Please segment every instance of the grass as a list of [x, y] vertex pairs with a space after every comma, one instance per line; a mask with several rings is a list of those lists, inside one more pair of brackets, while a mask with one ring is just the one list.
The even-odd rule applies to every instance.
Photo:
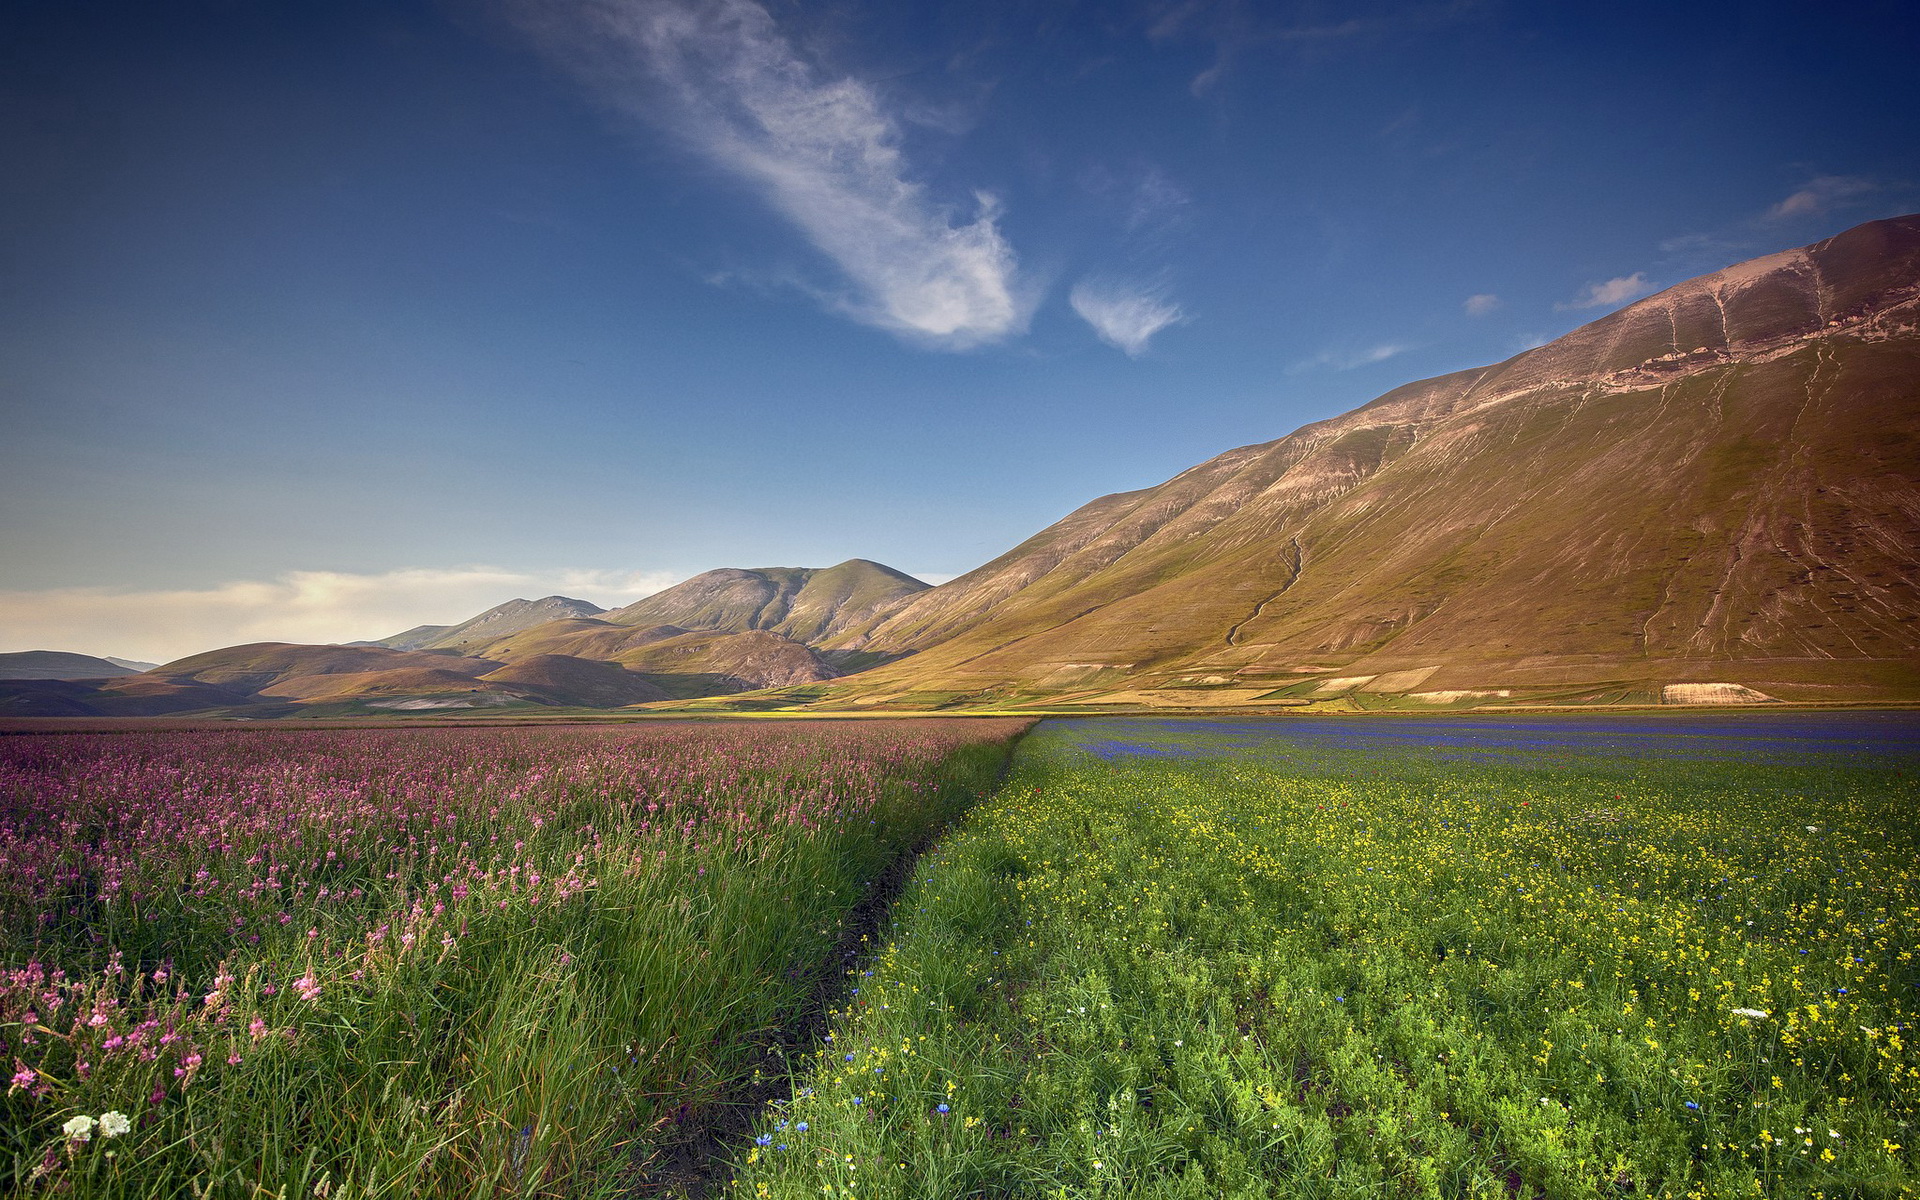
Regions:
[[1899, 1197], [1920, 1190], [1915, 924], [1920, 912], [1913, 763], [1860, 756], [1792, 765], [1716, 750], [1688, 760], [1537, 748], [1446, 757], [1425, 748], [1345, 750], [1335, 740], [1212, 738], [1155, 722], [1120, 756], [1089, 727], [1052, 723], [1023, 741], [1009, 785], [927, 859], [899, 905], [894, 930], [786, 1104], [773, 1107], [739, 1165], [735, 1197], [1566, 1197]]
[[873, 722], [746, 727], [664, 723], [608, 729], [206, 731], [0, 738], [0, 1058], [12, 1082], [0, 1104], [0, 1193], [89, 1197], [539, 1196], [616, 1191], [712, 1122], [807, 1004], [850, 912], [891, 865], [991, 788], [1018, 722]]

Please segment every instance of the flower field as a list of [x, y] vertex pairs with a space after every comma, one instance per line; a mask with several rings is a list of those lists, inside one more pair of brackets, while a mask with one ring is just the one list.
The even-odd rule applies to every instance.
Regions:
[[1022, 742], [1009, 784], [928, 857], [898, 906], [890, 942], [862, 977], [793, 1099], [769, 1111], [734, 1185], [736, 1198], [1037, 1196], [1242, 1197], [1897, 1197], [1920, 1191], [1920, 963], [1920, 798], [1912, 758], [1849, 752], [1803, 759], [1712, 748], [1680, 756], [1545, 747], [1458, 754], [1384, 740], [1356, 750], [1331, 739], [1211, 738], [1200, 723], [1048, 723]]
[[325, 731], [236, 730], [0, 737], [0, 1058], [11, 1079], [0, 1108], [0, 1192], [102, 1197], [544, 1195], [619, 1189], [757, 1068], [828, 966], [844, 921], [881, 873], [991, 788], [1019, 722], [869, 722], [852, 723]]

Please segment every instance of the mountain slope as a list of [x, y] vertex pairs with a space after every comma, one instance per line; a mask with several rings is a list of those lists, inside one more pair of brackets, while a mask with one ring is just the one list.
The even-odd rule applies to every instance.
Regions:
[[37, 650], [32, 651], [0, 653], [0, 680], [81, 680], [100, 679], [137, 674], [144, 668], [89, 655], [68, 652]]
[[555, 595], [533, 601], [515, 599], [494, 607], [464, 622], [450, 626], [422, 625], [371, 644], [399, 650], [454, 650], [465, 654], [474, 646], [554, 620], [598, 616], [606, 610], [586, 601]]
[[223, 648], [166, 663], [148, 673], [150, 677], [175, 683], [204, 683], [245, 695], [277, 694], [272, 690], [291, 681], [320, 676], [357, 675], [410, 669], [450, 673], [469, 678], [494, 670], [498, 663], [441, 653], [395, 650], [374, 646], [305, 645], [268, 642]]
[[807, 645], [770, 631], [687, 630], [678, 626], [622, 627], [598, 618], [552, 622], [476, 648], [476, 654], [515, 666], [536, 658], [561, 657], [602, 662], [639, 673], [670, 694], [683, 697], [825, 682], [839, 674]]
[[604, 616], [609, 623], [631, 626], [671, 625], [690, 630], [768, 631], [809, 645], [827, 640], [916, 594], [926, 591], [929, 585], [888, 567], [862, 559], [853, 559], [828, 568], [719, 569], [702, 574]]
[[1204, 684], [1294, 688], [1296, 694], [1496, 688], [1643, 690], [1685, 680], [1736, 681], [1781, 695], [1882, 697], [1920, 692], [1920, 570], [1920, 217], [1867, 224], [1814, 246], [1756, 260], [1672, 288], [1497, 365], [1406, 385], [1353, 412], [1262, 445], [1233, 449], [1154, 488], [1099, 498], [986, 566], [912, 599], [827, 644], [914, 656], [842, 683], [836, 697], [907, 692], [1059, 691]]

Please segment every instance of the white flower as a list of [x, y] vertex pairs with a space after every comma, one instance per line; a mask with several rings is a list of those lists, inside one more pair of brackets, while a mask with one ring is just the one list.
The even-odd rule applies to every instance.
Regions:
[[64, 1133], [72, 1140], [83, 1142], [90, 1140], [93, 1127], [96, 1123], [93, 1117], [85, 1115], [80, 1115], [69, 1119], [63, 1126]]
[[1767, 1011], [1749, 1008], [1736, 1008], [1731, 1011], [1733, 1015], [1756, 1020], [1767, 1019], [1770, 1015]]
[[98, 1122], [99, 1131], [102, 1137], [109, 1138], [119, 1136], [130, 1132], [132, 1126], [128, 1117], [117, 1111], [109, 1111], [102, 1114]]

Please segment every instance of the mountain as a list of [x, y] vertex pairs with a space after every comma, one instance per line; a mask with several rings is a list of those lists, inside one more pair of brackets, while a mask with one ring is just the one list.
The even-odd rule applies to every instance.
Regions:
[[483, 683], [517, 688], [530, 697], [544, 697], [553, 703], [603, 708], [619, 707], [668, 699], [670, 694], [654, 682], [615, 663], [553, 654], [536, 654], [520, 658], [481, 677]]
[[108, 678], [139, 673], [147, 666], [76, 653], [42, 650], [20, 652], [0, 653], [0, 680], [84, 680]]
[[509, 663], [441, 652], [400, 651], [378, 646], [309, 646], [279, 643], [261, 643], [225, 648], [165, 664], [146, 674], [100, 681], [18, 681], [0, 685], [0, 716], [91, 716], [158, 715], [222, 709], [242, 715], [285, 716], [305, 711], [422, 710], [466, 709], [519, 705], [614, 707], [663, 700], [674, 694], [619, 664], [551, 654], [527, 654]]
[[104, 656], [106, 661], [136, 672], [144, 672], [152, 669], [159, 664], [135, 660], [130, 660], [113, 656]]
[[494, 607], [464, 622], [452, 626], [422, 625], [369, 644], [399, 650], [453, 650], [465, 653], [473, 646], [553, 620], [597, 616], [606, 610], [586, 601], [555, 595], [533, 601], [515, 599]]
[[606, 615], [608, 623], [631, 626], [674, 626], [689, 630], [766, 631], [809, 645], [824, 642], [929, 588], [927, 584], [884, 565], [861, 559], [852, 559], [829, 568], [720, 569], [707, 572]]
[[1230, 450], [1155, 487], [1098, 498], [990, 563], [846, 629], [826, 646], [912, 656], [837, 683], [832, 702], [924, 704], [1070, 697], [1208, 703], [1207, 690], [1239, 700], [1398, 697], [1407, 704], [1549, 697], [1577, 701], [1767, 695], [1795, 699], [1885, 699], [1920, 695], [1920, 217], [1899, 217], [1685, 282], [1496, 365], [1405, 385], [1354, 411], [1267, 443]]
[[246, 695], [299, 694], [298, 682], [319, 677], [362, 675], [408, 670], [441, 672], [469, 679], [494, 669], [498, 664], [479, 659], [434, 652], [394, 650], [376, 646], [319, 646], [269, 642], [240, 645], [194, 655], [156, 667], [148, 676], [171, 682], [208, 684]]
[[476, 647], [474, 653], [495, 661], [518, 665], [531, 658], [559, 656], [612, 663], [639, 674], [671, 696], [683, 698], [824, 682], [840, 674], [807, 645], [767, 630], [690, 630], [674, 625], [629, 627], [613, 624], [610, 620], [586, 618], [553, 622]]

